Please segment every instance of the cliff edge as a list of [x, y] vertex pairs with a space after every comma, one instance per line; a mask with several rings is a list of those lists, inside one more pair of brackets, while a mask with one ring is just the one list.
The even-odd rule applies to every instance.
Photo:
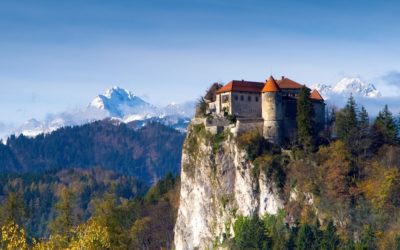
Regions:
[[228, 130], [215, 134], [208, 132], [202, 122], [197, 119], [192, 121], [189, 127], [183, 150], [182, 157], [180, 204], [178, 215], [174, 231], [175, 235], [174, 243], [177, 250], [184, 249], [209, 249], [223, 244], [225, 240], [233, 236], [233, 225], [236, 218], [241, 215], [246, 216], [253, 215], [276, 214], [283, 206], [283, 202], [279, 195], [275, 184], [264, 171], [260, 171], [249, 159], [248, 153], [239, 145], [238, 138], [234, 136]]

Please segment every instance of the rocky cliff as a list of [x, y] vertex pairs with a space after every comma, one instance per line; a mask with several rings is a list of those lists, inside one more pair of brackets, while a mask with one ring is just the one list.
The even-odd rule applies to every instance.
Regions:
[[236, 217], [242, 215], [247, 216], [255, 214], [261, 216], [266, 213], [271, 214], [277, 213], [279, 208], [283, 208], [283, 202], [279, 197], [275, 183], [265, 175], [265, 171], [258, 171], [255, 166], [248, 158], [247, 152], [238, 145], [237, 139], [228, 130], [216, 135], [207, 132], [203, 124], [192, 123], [189, 127], [182, 155], [180, 206], [175, 227], [175, 246], [177, 250], [184, 249], [209, 249], [221, 245], [224, 240], [233, 236], [233, 225]]

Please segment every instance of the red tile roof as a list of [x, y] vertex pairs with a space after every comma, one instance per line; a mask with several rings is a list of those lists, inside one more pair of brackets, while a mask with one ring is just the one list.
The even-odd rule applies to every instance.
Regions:
[[320, 94], [315, 88], [311, 93], [310, 96], [311, 99], [316, 100], [322, 101], [324, 100]]
[[235, 80], [229, 82], [216, 92], [218, 93], [216, 94], [221, 93], [233, 91], [238, 92], [261, 92], [265, 84], [266, 83], [258, 82], [245, 81], [243, 80], [241, 81]]
[[263, 94], [265, 92], [278, 92], [280, 89], [277, 83], [273, 77], [271, 76], [270, 76], [262, 90]]
[[292, 80], [288, 78], [284, 77], [282, 77], [282, 79], [277, 81], [278, 84], [281, 89], [299, 89], [305, 86]]

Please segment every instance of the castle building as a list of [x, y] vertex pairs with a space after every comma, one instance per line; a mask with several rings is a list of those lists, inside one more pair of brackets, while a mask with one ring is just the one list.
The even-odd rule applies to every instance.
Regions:
[[[297, 102], [298, 95], [303, 85], [283, 76], [280, 80], [275, 80], [272, 76], [265, 82], [253, 82], [241, 80], [241, 81], [234, 80], [229, 82], [216, 91], [215, 96], [215, 100], [209, 103], [209, 108], [212, 113], [228, 115], [234, 115], [239, 120], [253, 119], [262, 123], [262, 133], [265, 138], [278, 144], [293, 140], [297, 135], [297, 124], [296, 120]], [[314, 121], [318, 130], [324, 129], [325, 124], [325, 104], [324, 100], [317, 90], [312, 90], [310, 97], [314, 110]]]

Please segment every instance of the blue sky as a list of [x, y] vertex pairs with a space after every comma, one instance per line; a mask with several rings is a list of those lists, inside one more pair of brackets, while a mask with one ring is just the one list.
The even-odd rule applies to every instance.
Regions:
[[53, 113], [84, 106], [96, 95], [115, 85], [126, 88], [154, 104], [161, 105], [174, 101], [181, 102], [197, 98], [212, 82], [236, 79], [263, 80], [271, 74], [278, 76], [285, 75], [302, 83], [311, 84], [319, 83], [332, 84], [344, 76], [358, 76], [378, 84], [385, 93], [392, 94], [399, 91], [400, 69], [400, 4], [395, 1], [314, 1], [202, 0], [86, 1], [82, 0], [56, 1], [26, 1], [0, 0], [0, 124], [18, 124], [32, 117], [41, 119], [48, 113]]

